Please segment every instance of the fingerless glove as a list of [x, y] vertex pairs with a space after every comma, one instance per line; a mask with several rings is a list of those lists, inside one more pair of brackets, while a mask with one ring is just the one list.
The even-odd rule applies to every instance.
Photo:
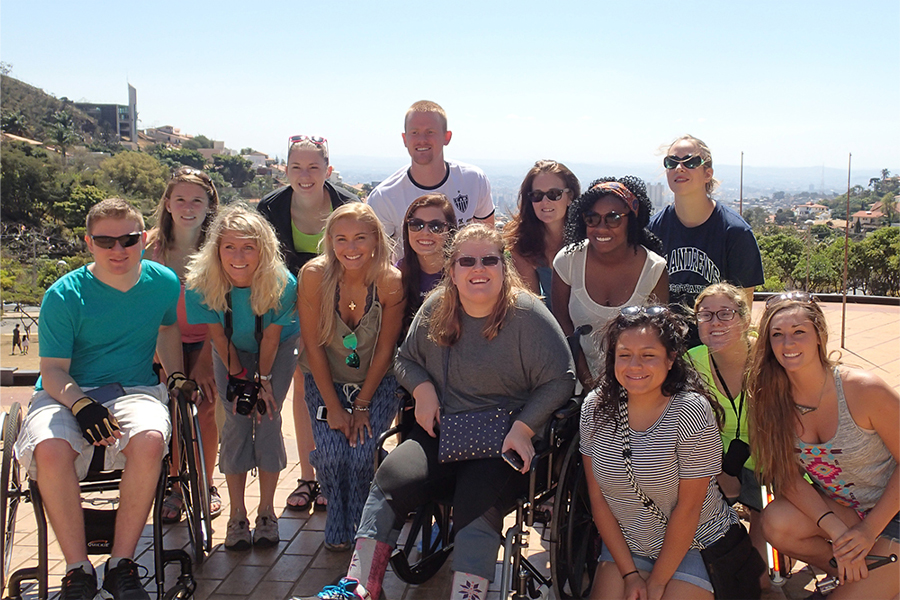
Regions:
[[76, 418], [86, 440], [92, 444], [99, 442], [106, 438], [112, 437], [114, 432], [121, 429], [115, 417], [111, 415], [106, 407], [86, 396], [75, 402], [71, 409], [73, 414]]

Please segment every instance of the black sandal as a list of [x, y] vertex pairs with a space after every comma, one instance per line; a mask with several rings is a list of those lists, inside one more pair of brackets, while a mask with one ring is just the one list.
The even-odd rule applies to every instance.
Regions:
[[317, 481], [298, 479], [298, 484], [294, 491], [288, 497], [288, 501], [293, 498], [301, 500], [296, 504], [291, 504], [286, 501], [286, 509], [299, 512], [307, 512], [315, 501], [319, 494], [319, 485]]

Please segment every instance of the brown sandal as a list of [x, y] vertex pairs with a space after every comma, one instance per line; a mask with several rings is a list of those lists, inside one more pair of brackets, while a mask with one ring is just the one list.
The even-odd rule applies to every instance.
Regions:
[[162, 513], [161, 515], [163, 524], [172, 524], [180, 522], [182, 515], [184, 504], [183, 498], [180, 490], [173, 490], [164, 498], [161, 509]]
[[[298, 479], [298, 484], [294, 491], [287, 497], [286, 509], [299, 512], [305, 512], [309, 511], [310, 507], [319, 496], [319, 486], [317, 481]], [[291, 504], [291, 499], [295, 499], [297, 503]]]

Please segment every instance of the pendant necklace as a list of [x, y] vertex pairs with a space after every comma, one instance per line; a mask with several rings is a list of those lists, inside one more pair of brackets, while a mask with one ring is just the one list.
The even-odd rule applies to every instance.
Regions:
[[794, 406], [800, 414], [802, 416], [806, 415], [817, 410], [821, 405], [824, 392], [827, 383], [828, 377], [828, 373], [826, 369], [825, 373], [822, 386], [819, 397], [818, 404], [815, 406], [803, 405], [805, 404], [794, 403]]

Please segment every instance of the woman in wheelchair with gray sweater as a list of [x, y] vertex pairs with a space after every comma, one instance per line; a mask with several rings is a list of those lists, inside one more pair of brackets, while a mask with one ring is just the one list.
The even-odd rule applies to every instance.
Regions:
[[[391, 551], [409, 512], [434, 499], [452, 499], [455, 536], [451, 598], [485, 599], [489, 580], [493, 579], [504, 515], [527, 490], [529, 469], [536, 439], [541, 437], [552, 414], [572, 396], [575, 378], [573, 365], [562, 330], [540, 299], [524, 288], [509, 260], [502, 237], [496, 230], [477, 223], [460, 229], [445, 258], [445, 271], [449, 274], [417, 313], [395, 363], [395, 375], [414, 396], [416, 423], [407, 439], [388, 455], [376, 473], [356, 537], [356, 545], [347, 577], [319, 593], [320, 598], [378, 598]], [[501, 409], [511, 411], [509, 430], [490, 458], [448, 461], [439, 439], [452, 434], [446, 416]], [[520, 470], [510, 467], [498, 454], [512, 449], [524, 462]], [[465, 436], [453, 436], [467, 446]]]

